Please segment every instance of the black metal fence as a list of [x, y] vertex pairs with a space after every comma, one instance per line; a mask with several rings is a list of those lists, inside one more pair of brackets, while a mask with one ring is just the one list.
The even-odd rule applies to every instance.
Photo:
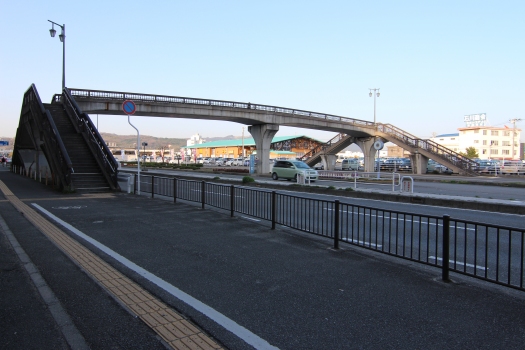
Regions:
[[[518, 228], [466, 221], [445, 216], [433, 216], [387, 210], [332, 201], [309, 198], [253, 188], [166, 177], [142, 176], [140, 190], [144, 192], [166, 197], [199, 203], [204, 210], [206, 205], [229, 211], [232, 217], [236, 212], [270, 222], [273, 230], [277, 224], [333, 239], [334, 248], [338, 249], [341, 242], [372, 250], [378, 252], [437, 267], [442, 268], [442, 279], [448, 280], [450, 271], [466, 275], [520, 290], [525, 290], [524, 282], [525, 248], [525, 228]], [[135, 192], [138, 185], [135, 180]]]

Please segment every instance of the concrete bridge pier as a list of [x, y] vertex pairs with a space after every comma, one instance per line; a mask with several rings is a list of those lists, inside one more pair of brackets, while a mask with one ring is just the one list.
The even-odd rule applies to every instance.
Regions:
[[429, 158], [423, 155], [416, 151], [410, 155], [411, 162], [412, 166], [412, 173], [415, 174], [421, 175], [426, 173], [427, 166], [428, 164]]
[[323, 169], [327, 170], [331, 170], [331, 171], [335, 170], [335, 168], [337, 156], [332, 154], [323, 154], [325, 155], [320, 155], [321, 160], [323, 165]]
[[364, 156], [364, 172], [374, 172], [374, 165], [376, 153], [377, 152], [373, 147], [375, 140], [374, 138], [366, 138], [362, 139], [356, 138], [355, 143], [362, 149]]
[[270, 156], [270, 148], [273, 138], [279, 129], [279, 125], [275, 124], [257, 124], [248, 127], [248, 130], [254, 139], [256, 144], [258, 163], [257, 161], [256, 172], [258, 174], [269, 174], [270, 170], [269, 160]]

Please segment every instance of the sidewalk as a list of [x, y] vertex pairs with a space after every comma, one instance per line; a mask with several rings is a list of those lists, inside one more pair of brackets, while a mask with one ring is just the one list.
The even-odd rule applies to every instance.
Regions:
[[[490, 348], [521, 349], [525, 340], [524, 293], [453, 275], [453, 283], [441, 283], [439, 270], [357, 249], [343, 243], [341, 251], [330, 250], [332, 241], [283, 228], [272, 231], [268, 224], [222, 214], [185, 203], [176, 203], [121, 193], [105, 196], [63, 195], [33, 181], [7, 172], [0, 172], [0, 178], [18, 198], [48, 220], [52, 221], [38, 206], [56, 216], [94, 241], [87, 242], [69, 229], [61, 229], [107, 263], [202, 329], [222, 346], [229, 349], [250, 349], [249, 341], [254, 334], [271, 346], [283, 349], [342, 349], [349, 348], [372, 349], [443, 349]], [[59, 300], [90, 348], [107, 348], [146, 349], [163, 348], [163, 344], [148, 325], [128, 312], [44, 236], [2, 195], [0, 199], [1, 216]], [[36, 310], [32, 313], [18, 312], [1, 303], [2, 315], [16, 315], [11, 318], [1, 317], [0, 340], [2, 347], [11, 348], [10, 344], [23, 344], [20, 348], [32, 348], [31, 344], [47, 344], [39, 348], [63, 348], [64, 340], [51, 324], [48, 313], [23, 270], [17, 267], [16, 272], [2, 273], [2, 291], [8, 301], [21, 297], [19, 310]], [[101, 251], [99, 243], [164, 281], [166, 285], [158, 283], [112, 256], [109, 250]], [[206, 305], [208, 310], [182, 299], [168, 284]], [[11, 251], [2, 237], [2, 257]], [[232, 331], [230, 321], [243, 327], [244, 332]], [[11, 254], [9, 265], [18, 264]], [[41, 333], [33, 333], [42, 324]]]

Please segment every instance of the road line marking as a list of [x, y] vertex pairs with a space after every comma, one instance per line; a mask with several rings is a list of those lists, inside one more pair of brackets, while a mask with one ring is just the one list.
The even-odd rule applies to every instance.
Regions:
[[[452, 260], [449, 260], [449, 264], [450, 263], [457, 265], [465, 266], [470, 267], [475, 267], [476, 269], [484, 271], [489, 269], [482, 266], [470, 264], [469, 263], [465, 264], [465, 263]], [[427, 258], [436, 260], [436, 257], [434, 256], [430, 256]], [[437, 259], [438, 261], [442, 261], [443, 259], [439, 257]]]
[[341, 238], [341, 240], [347, 242], [359, 245], [359, 246], [368, 247], [372, 247], [381, 248], [384, 246], [373, 243], [367, 242], [351, 239], [345, 238]]
[[138, 274], [147, 279], [175, 297], [192, 307], [217, 323], [243, 340], [247, 343], [258, 349], [278, 349], [266, 341], [250, 331], [209, 306], [196, 299], [174, 286], [146, 270], [114, 251], [90, 237], [66, 222], [57, 217], [35, 203], [32, 203], [33, 206], [49, 217], [69, 230], [76, 235], [85, 240]]
[[[378, 215], [360, 212], [356, 213], [344, 210], [341, 211], [341, 213], [347, 213], [351, 214], [368, 216], [372, 217], [383, 218], [386, 220], [393, 220], [395, 221], [399, 220], [403, 220], [403, 218], [399, 218], [390, 216]], [[436, 226], [436, 223], [427, 221], [427, 222], [416, 220], [404, 219], [408, 222], [411, 222], [416, 224], [420, 223], [426, 225], [424, 224], [431, 226]], [[466, 228], [463, 226], [458, 226], [457, 229], [459, 230], [463, 230]], [[334, 209], [332, 208], [322, 208], [325, 210], [330, 211], [334, 211]], [[475, 229], [473, 228], [468, 228], [465, 230], [470, 231], [475, 231]], [[440, 224], [437, 224], [438, 227], [442, 227], [444, 225]], [[449, 226], [451, 228], [455, 228], [454, 224]], [[414, 216], [418, 216], [420, 215], [416, 215]], [[425, 215], [421, 215], [419, 216], [423, 216]]]
[[253, 221], [260, 222], [261, 220], [256, 219], [244, 216], [241, 216], [241, 218], [242, 218]]

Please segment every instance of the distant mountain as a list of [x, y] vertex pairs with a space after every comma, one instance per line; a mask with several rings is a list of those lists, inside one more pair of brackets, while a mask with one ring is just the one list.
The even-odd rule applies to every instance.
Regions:
[[[239, 136], [227, 135], [229, 136], [221, 137], [203, 137], [206, 143], [207, 142], [215, 141], [226, 140], [241, 139], [242, 137], [243, 136]], [[246, 136], [245, 134], [245, 138], [251, 138], [251, 135]]]
[[[164, 138], [156, 137], [148, 135], [140, 135], [140, 142], [147, 142], [148, 144], [147, 148], [150, 149], [154, 148], [158, 149], [162, 147], [168, 148], [171, 144], [171, 148], [178, 149], [182, 146], [186, 146], [187, 139], [175, 138]], [[136, 148], [137, 135], [119, 135], [111, 133], [106, 133], [102, 132], [101, 135], [105, 142], [111, 146], [109, 147], [126, 148]], [[117, 146], [112, 146], [115, 144]]]

